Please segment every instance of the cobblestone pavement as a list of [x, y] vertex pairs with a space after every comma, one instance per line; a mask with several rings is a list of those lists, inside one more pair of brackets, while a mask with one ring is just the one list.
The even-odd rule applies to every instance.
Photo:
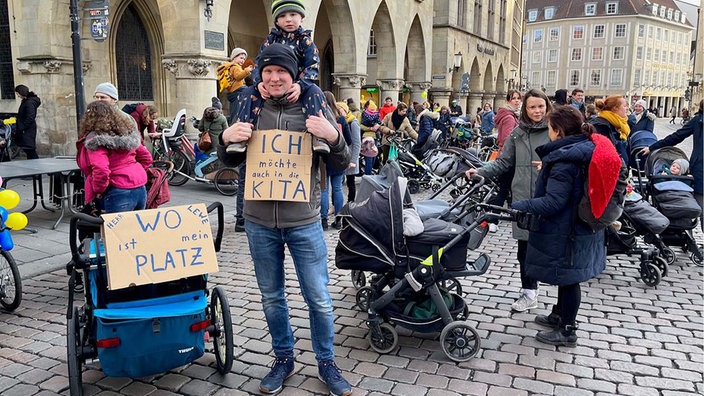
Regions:
[[[680, 395], [704, 393], [704, 368], [703, 269], [693, 265], [677, 247], [678, 262], [670, 267], [669, 273], [655, 289], [640, 282], [636, 257], [611, 256], [605, 273], [583, 285], [578, 334], [580, 342], [576, 348], [555, 347], [538, 343], [534, 337], [540, 327], [533, 323], [534, 314], [545, 313], [556, 299], [556, 287], [540, 286], [539, 308], [527, 313], [509, 312], [520, 285], [514, 242], [510, 236], [510, 225], [502, 222], [497, 233], [489, 234], [479, 251], [487, 253], [493, 261], [486, 275], [460, 280], [470, 312], [469, 322], [480, 333], [482, 345], [478, 355], [466, 363], [453, 363], [441, 352], [437, 334], [418, 334], [400, 329], [400, 348], [382, 356], [369, 348], [364, 314], [355, 307], [355, 291], [348, 272], [334, 268], [335, 231], [326, 232], [330, 261], [330, 289], [335, 306], [337, 363], [354, 387], [354, 395], [611, 395]], [[224, 377], [216, 372], [213, 353], [208, 353], [192, 364], [160, 375], [139, 379], [104, 377], [98, 362], [89, 363], [83, 374], [85, 394], [166, 395], [236, 395], [257, 394], [260, 379], [267, 373], [272, 355], [245, 235], [234, 232], [230, 214], [225, 239], [219, 257], [220, 271], [209, 278], [209, 286], [220, 285], [225, 289], [231, 308], [236, 349], [233, 370]], [[67, 282], [63, 269], [29, 276], [23, 280], [24, 294], [21, 306], [13, 313], [0, 312], [0, 394], [21, 396], [67, 394], [66, 336]], [[318, 379], [310, 339], [308, 317], [290, 262], [287, 258], [287, 282], [297, 350], [295, 375], [289, 378], [281, 395], [320, 395], [327, 391]], [[697, 228], [697, 239], [701, 243], [702, 235]]]

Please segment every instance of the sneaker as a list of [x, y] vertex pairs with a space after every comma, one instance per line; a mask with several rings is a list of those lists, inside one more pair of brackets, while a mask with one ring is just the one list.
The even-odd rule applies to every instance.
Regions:
[[328, 230], [329, 227], [327, 218], [323, 218], [322, 220], [321, 218], [321, 222], [323, 230]]
[[238, 220], [235, 225], [235, 232], [245, 232], [245, 229], [244, 220]]
[[262, 380], [259, 387], [260, 391], [265, 394], [273, 394], [278, 393], [282, 389], [284, 381], [292, 375], [294, 370], [294, 360], [290, 357], [277, 357], [272, 366], [271, 370]]
[[246, 151], [247, 147], [246, 143], [240, 142], [236, 142], [238, 143], [232, 143], [226, 147], [226, 152], [231, 154], [234, 153], [243, 153]]
[[352, 386], [340, 375], [341, 371], [332, 360], [318, 362], [318, 378], [328, 386], [330, 395], [335, 396], [348, 396], [352, 394]]
[[536, 340], [543, 343], [551, 345], [570, 347], [576, 347], [578, 338], [576, 332], [577, 326], [568, 326], [570, 325], [552, 330], [541, 331], [536, 334]]
[[330, 149], [328, 144], [325, 140], [315, 137], [313, 139], [313, 150], [315, 153], [324, 154], [328, 154], [330, 153]]
[[337, 230], [340, 230], [342, 226], [342, 223], [340, 218], [339, 217], [335, 217], [335, 219], [333, 223], [332, 222], [332, 227]]
[[489, 232], [494, 233], [496, 233], [498, 230], [498, 226], [496, 224], [490, 223], [489, 226]]
[[523, 312], [538, 307], [537, 297], [534, 299], [530, 299], [523, 293], [512, 305], [512, 310], [518, 312]]

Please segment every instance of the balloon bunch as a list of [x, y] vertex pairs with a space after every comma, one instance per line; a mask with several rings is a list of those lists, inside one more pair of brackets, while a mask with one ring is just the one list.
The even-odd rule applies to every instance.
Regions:
[[[21, 230], [27, 225], [28, 220], [24, 213], [18, 212], [8, 213], [8, 211], [13, 209], [20, 203], [20, 197], [18, 193], [13, 190], [4, 189], [0, 189], [0, 231], [0, 246], [3, 250], [8, 251], [12, 250], [14, 246], [14, 243], [10, 234], [10, 230]], [[0, 185], [2, 185], [2, 179], [0, 176]]]

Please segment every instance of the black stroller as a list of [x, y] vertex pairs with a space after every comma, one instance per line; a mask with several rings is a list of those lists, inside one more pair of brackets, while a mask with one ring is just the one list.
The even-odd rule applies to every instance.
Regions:
[[690, 253], [690, 258], [693, 263], [699, 266], [704, 265], [704, 248], [696, 243], [692, 230], [698, 225], [701, 209], [693, 195], [693, 191], [691, 187], [693, 180], [692, 176], [665, 175], [659, 174], [663, 166], [669, 166], [676, 159], [687, 159], [686, 154], [680, 149], [676, 147], [664, 147], [651, 153], [646, 160], [645, 172], [649, 177], [646, 187], [646, 194], [650, 195], [653, 206], [670, 220], [670, 224], [653, 243], [659, 248], [669, 265], [675, 262], [676, 257], [670, 246], [681, 246], [685, 252]]
[[490, 263], [489, 257], [482, 253], [474, 262], [467, 262], [467, 251], [471, 232], [482, 223], [487, 215], [479, 216], [467, 227], [437, 219], [428, 219], [423, 222], [424, 231], [414, 236], [404, 236], [403, 202], [406, 180], [400, 177], [388, 190], [375, 192], [366, 200], [345, 205], [340, 215], [343, 225], [336, 251], [336, 264], [337, 268], [374, 272], [371, 285], [360, 288], [357, 293], [357, 305], [369, 313], [368, 325], [370, 330], [368, 336], [371, 347], [379, 353], [388, 353], [398, 346], [398, 334], [393, 324], [424, 333], [441, 331], [440, 342], [444, 353], [453, 361], [466, 361], [476, 354], [480, 345], [480, 339], [475, 329], [465, 322], [469, 310], [460, 295], [444, 291], [438, 284], [449, 280], [458, 283], [457, 278], [480, 275], [486, 272]]

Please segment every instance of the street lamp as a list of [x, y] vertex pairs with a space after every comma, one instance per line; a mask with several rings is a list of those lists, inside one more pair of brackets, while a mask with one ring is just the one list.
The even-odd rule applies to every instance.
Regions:
[[504, 81], [508, 83], [508, 85], [509, 89], [513, 89], [515, 87], [514, 83], [515, 84], [516, 71], [515, 69], [511, 69], [511, 77], [507, 80]]
[[462, 55], [461, 51], [455, 54], [454, 55], [454, 60], [453, 67], [448, 69], [448, 72], [457, 71], [460, 69], [462, 62]]
[[211, 19], [212, 15], [212, 9], [214, 2], [214, 0], [205, 0], [205, 4], [204, 15], [207, 19], [208, 21]]

